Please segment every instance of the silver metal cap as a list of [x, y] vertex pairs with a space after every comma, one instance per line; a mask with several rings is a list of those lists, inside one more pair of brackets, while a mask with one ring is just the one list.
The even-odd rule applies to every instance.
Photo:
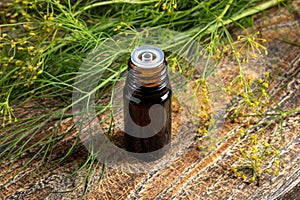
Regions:
[[164, 54], [162, 50], [154, 46], [146, 45], [145, 46], [141, 46], [133, 50], [131, 54], [131, 60], [134, 65], [138, 67], [146, 69], [150, 69], [155, 68], [161, 65], [164, 61]]

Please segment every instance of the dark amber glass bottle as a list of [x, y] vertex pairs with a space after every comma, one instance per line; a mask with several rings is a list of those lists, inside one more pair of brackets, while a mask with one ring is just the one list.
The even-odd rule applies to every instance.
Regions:
[[[170, 143], [171, 133], [171, 98], [172, 94], [167, 71], [168, 69], [164, 54], [159, 48], [152, 46], [141, 46], [133, 51], [128, 62], [128, 73], [123, 92], [124, 106], [124, 118], [125, 146], [126, 150], [135, 153], [146, 153], [158, 151], [162, 149]], [[163, 155], [165, 151], [161, 151], [158, 153], [151, 157], [150, 160], [154, 160], [159, 158]]]

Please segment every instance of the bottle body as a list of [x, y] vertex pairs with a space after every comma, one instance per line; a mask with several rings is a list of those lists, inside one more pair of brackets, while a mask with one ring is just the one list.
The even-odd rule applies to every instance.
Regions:
[[[172, 93], [167, 72], [167, 64], [163, 56], [163, 62], [159, 62], [159, 64], [152, 67], [148, 67], [138, 66], [130, 59], [128, 63], [128, 73], [125, 86], [123, 90], [124, 112], [124, 117], [125, 147], [127, 151], [135, 153], [148, 153], [157, 151], [160, 152], [150, 158], [150, 160], [154, 160], [160, 158], [167, 150], [166, 146], [170, 143], [171, 137], [171, 105]], [[155, 51], [154, 54], [154, 59], [155, 58]], [[162, 152], [161, 149], [165, 149]], [[139, 157], [139, 158], [143, 159], [145, 158]]]
[[[133, 95], [128, 94], [128, 88], [124, 87], [124, 116], [125, 144], [126, 150], [131, 152], [138, 153], [145, 153], [152, 152], [158, 150], [162, 148], [170, 142], [171, 132], [171, 101], [172, 91], [167, 87], [164, 92], [154, 95], [145, 95], [149, 89], [147, 88], [142, 89], [143, 93], [143, 96], [137, 93], [131, 94]], [[156, 108], [152, 109], [155, 116], [150, 119], [149, 113], [150, 109], [154, 105], [159, 105], [164, 109]], [[154, 128], [144, 129], [139, 128], [144, 127], [150, 124], [151, 122], [152, 126], [161, 127], [161, 131]], [[134, 135], [129, 133], [133, 133], [134, 131]]]

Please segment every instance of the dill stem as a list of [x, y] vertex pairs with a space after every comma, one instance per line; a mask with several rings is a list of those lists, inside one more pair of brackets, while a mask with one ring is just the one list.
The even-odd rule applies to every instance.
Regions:
[[[216, 30], [217, 29], [223, 26], [225, 26], [231, 23], [239, 20], [248, 16], [250, 16], [275, 6], [282, 2], [287, 1], [285, 0], [271, 0], [266, 2], [265, 2], [253, 7], [246, 10], [240, 14], [232, 17], [232, 18], [224, 20], [222, 20], [222, 18], [226, 13], [229, 8], [231, 3], [229, 1], [228, 3], [221, 14], [221, 15], [216, 18], [215, 23], [210, 26], [205, 30], [204, 31], [202, 30], [204, 29], [200, 30], [201, 33], [203, 31], [203, 34], [209, 34]], [[198, 30], [195, 29], [191, 30], [191, 33], [199, 32], [200, 31]]]
[[145, 1], [139, 0], [112, 0], [110, 1], [98, 2], [87, 6], [82, 9], [82, 10], [75, 13], [74, 16], [75, 16], [82, 13], [82, 12], [90, 9], [93, 8], [101, 6], [113, 4], [120, 3], [138, 4], [144, 4], [156, 2], [160, 1], [158, 0], [149, 0]]

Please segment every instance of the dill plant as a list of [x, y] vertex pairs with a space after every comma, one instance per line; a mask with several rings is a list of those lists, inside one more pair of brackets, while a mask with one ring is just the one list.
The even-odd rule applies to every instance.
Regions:
[[[49, 121], [55, 121], [58, 127], [65, 118], [75, 117], [69, 112], [72, 107], [71, 95], [74, 88], [73, 84], [76, 76], [81, 75], [78, 71], [80, 65], [91, 50], [117, 34], [129, 31], [133, 34], [137, 34], [137, 29], [147, 27], [166, 28], [181, 32], [200, 42], [205, 47], [199, 54], [204, 57], [218, 62], [227, 53], [233, 53], [239, 67], [243, 62], [247, 62], [247, 56], [255, 56], [268, 53], [263, 45], [264, 40], [246, 32], [234, 42], [226, 26], [233, 22], [244, 29], [252, 25], [252, 15], [277, 5], [283, 1], [273, 0], [263, 2], [255, 0], [233, 0], [223, 1], [207, 0], [203, 1], [193, 0], [184, 1], [178, 0], [131, 0], [92, 1], [48, 0], [44, 1], [38, 0], [16, 0], [6, 4], [1, 12], [0, 39], [1, 54], [0, 65], [0, 85], [1, 89], [0, 100], [1, 123], [2, 127], [0, 142], [0, 162], [11, 160], [16, 161], [25, 151], [37, 147], [36, 154], [23, 166], [22, 171], [35, 159], [40, 158], [40, 169], [48, 165], [48, 158], [55, 147], [54, 142], [64, 138], [69, 132], [58, 134], [58, 128], [37, 141], [33, 139]], [[269, 84], [264, 80], [258, 81], [260, 96], [253, 96], [251, 86], [240, 66], [240, 74], [224, 91], [233, 94], [232, 86], [238, 84], [241, 88], [236, 95], [242, 97], [241, 107], [236, 110], [232, 116], [237, 118], [246, 115], [249, 111], [248, 105], [259, 116], [257, 106], [267, 107], [269, 99], [266, 89]], [[105, 75], [99, 82], [97, 99], [107, 103], [98, 106], [97, 110], [98, 114], [106, 114], [105, 120], [113, 120], [109, 114], [112, 106], [111, 93], [113, 86], [119, 79], [121, 74], [126, 68], [127, 57], [121, 57], [119, 62], [112, 65], [113, 57], [120, 52], [115, 52], [102, 70]], [[30, 118], [19, 117], [14, 111], [28, 102], [40, 99], [53, 99], [45, 111]], [[209, 98], [207, 92], [205, 79], [208, 74], [203, 74], [200, 79], [196, 81], [196, 92], [205, 97], [200, 119], [204, 119], [208, 122], [198, 130], [200, 136], [198, 140], [206, 134], [209, 123]], [[85, 162], [78, 170], [87, 169], [86, 179], [90, 181], [94, 172], [92, 164], [97, 162], [93, 154], [89, 154]], [[180, 65], [180, 58], [170, 54], [169, 60], [173, 70], [185, 75], [192, 69]], [[78, 142], [78, 137], [72, 145], [57, 162], [60, 163], [70, 156]], [[259, 173], [258, 165], [251, 164], [257, 158], [249, 159], [250, 165], [254, 171]], [[240, 54], [241, 50], [247, 48], [248, 54], [242, 58]], [[178, 40], [176, 44], [184, 46], [183, 41]], [[271, 144], [265, 143], [266, 151], [270, 148]], [[266, 155], [259, 150], [261, 160]], [[248, 156], [241, 150], [242, 157], [248, 158]], [[240, 168], [233, 168], [236, 173]]]

